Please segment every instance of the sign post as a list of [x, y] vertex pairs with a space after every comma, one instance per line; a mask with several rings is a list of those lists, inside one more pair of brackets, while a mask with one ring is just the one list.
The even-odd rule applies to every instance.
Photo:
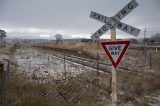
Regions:
[[117, 29], [113, 28], [111, 30], [111, 41], [107, 42], [101, 42], [101, 44], [109, 58], [112, 64], [111, 68], [112, 82], [111, 81], [112, 87], [112, 93], [111, 98], [112, 96], [112, 102], [113, 106], [117, 106], [117, 82], [116, 73], [116, 69], [118, 66], [123, 57], [131, 42], [132, 41], [115, 41], [116, 39], [116, 30]]
[[[116, 68], [114, 68], [113, 64], [111, 67], [112, 80], [111, 84], [112, 88], [112, 104], [113, 106], [117, 106], [117, 81], [116, 72]], [[111, 30], [111, 40], [114, 41], [116, 40], [116, 30], [114, 26]]]
[[135, 0], [131, 0], [127, 5], [122, 8], [119, 12], [112, 17], [108, 17], [98, 13], [91, 11], [90, 16], [90, 18], [94, 19], [101, 22], [105, 23], [104, 25], [93, 34], [92, 33], [91, 37], [93, 41], [98, 41], [103, 34], [109, 30], [111, 30], [111, 41], [109, 42], [101, 42], [101, 44], [105, 51], [112, 63], [111, 71], [112, 75], [112, 104], [113, 106], [117, 106], [117, 82], [116, 73], [116, 69], [122, 58], [129, 46], [131, 42], [132, 41], [115, 41], [116, 39], [116, 28], [120, 29], [120, 30], [130, 34], [137, 37], [140, 32], [140, 29], [136, 28], [121, 22], [120, 21], [134, 9], [138, 6], [138, 4]]

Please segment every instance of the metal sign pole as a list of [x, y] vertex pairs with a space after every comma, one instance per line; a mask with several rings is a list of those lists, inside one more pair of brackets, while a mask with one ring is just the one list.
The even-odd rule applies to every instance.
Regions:
[[[117, 83], [116, 72], [116, 68], [114, 68], [113, 64], [111, 67], [112, 81], [112, 104], [113, 106], [117, 106]], [[114, 26], [111, 30], [111, 40], [114, 41], [116, 40], [116, 30]]]

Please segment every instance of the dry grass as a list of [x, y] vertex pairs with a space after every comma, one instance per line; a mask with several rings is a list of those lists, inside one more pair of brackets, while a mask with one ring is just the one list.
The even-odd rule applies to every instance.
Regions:
[[92, 49], [97, 49], [97, 44], [95, 43], [72, 43], [74, 44], [70, 43], [67, 43], [63, 44], [55, 44], [45, 45], [45, 47], [56, 48], [70, 49], [79, 50]]
[[156, 70], [156, 72], [160, 74], [160, 53], [154, 53], [150, 55], [152, 55], [151, 59], [152, 57], [152, 68]]
[[[140, 104], [144, 102], [143, 99], [145, 99], [145, 96], [148, 95], [153, 94], [159, 91], [160, 89], [160, 76], [154, 73], [144, 73], [146, 72], [141, 73], [130, 72], [126, 73], [118, 73], [118, 77], [119, 89], [122, 91], [124, 91], [124, 94], [120, 96], [121, 101], [125, 102], [130, 101], [134, 102], [136, 105], [136, 103]], [[137, 101], [138, 99], [142, 99], [141, 102]], [[145, 104], [149, 103], [149, 101], [145, 100], [146, 101]]]
[[[91, 73], [87, 75], [79, 75], [78, 77], [69, 79], [66, 83], [61, 82], [57, 83], [39, 84], [29, 82], [25, 77], [19, 76], [14, 76], [16, 75], [11, 73], [10, 76], [10, 83], [8, 95], [9, 97], [7, 106], [104, 106], [104, 104], [108, 102], [109, 103], [111, 98], [110, 95], [110, 78], [111, 78], [109, 74], [107, 75], [100, 74], [100, 76], [96, 78], [95, 74]], [[159, 75], [152, 73], [146, 73], [140, 74], [132, 72], [127, 72], [125, 73], [119, 72], [117, 73], [118, 81], [118, 91], [122, 91], [125, 93], [123, 94], [118, 94], [119, 104], [123, 104], [129, 102], [127, 101], [131, 101], [137, 106], [148, 106], [148, 105], [150, 101], [144, 98], [147, 94], [148, 95], [155, 93], [159, 90], [160, 86], [160, 79]], [[45, 92], [40, 95], [38, 94], [42, 91]], [[142, 101], [138, 101], [139, 98]]]
[[[18, 67], [11, 65], [10, 74], [9, 87], [7, 102], [7, 106], [104, 106], [105, 103], [109, 102], [111, 98], [110, 95], [110, 74], [106, 75], [101, 75], [98, 78], [92, 73], [88, 75], [80, 75], [74, 79], [70, 79], [67, 83], [59, 82], [61, 83], [55, 83], [53, 80], [53, 83], [43, 84], [32, 83], [22, 75], [18, 75], [14, 73], [17, 69], [16, 68]], [[132, 72], [119, 72], [117, 73], [118, 81], [118, 90], [123, 92], [124, 93], [118, 95], [119, 103], [119, 104], [123, 104], [129, 101], [131, 101], [137, 106], [149, 106], [150, 101], [145, 98], [146, 94], [147, 95], [153, 94], [160, 90], [160, 64], [159, 59], [160, 61], [160, 56], [158, 53], [152, 55], [152, 69], [156, 70], [154, 71], [156, 72], [144, 72], [140, 73]], [[57, 47], [61, 47], [59, 48], [66, 46], [66, 48], [75, 49], [86, 49], [93, 45], [78, 44], [76, 45], [72, 45], [70, 48], [69, 45], [61, 45]], [[129, 56], [136, 57], [135, 53], [139, 52], [138, 51], [130, 50], [129, 51], [127, 55]], [[40, 94], [38, 94], [42, 91], [44, 91], [44, 93]], [[96, 49], [96, 45], [92, 47]], [[12, 52], [15, 50], [13, 49], [10, 51]], [[137, 100], [140, 99], [141, 101]]]
[[9, 83], [9, 87], [7, 95], [7, 106], [103, 106], [104, 101], [100, 98], [105, 95], [107, 87], [106, 82], [104, 83], [102, 79], [99, 85], [99, 78], [98, 76], [98, 80], [94, 74], [82, 75], [80, 75], [74, 79], [70, 77], [66, 84], [62, 81], [63, 82], [56, 83], [54, 80], [53, 83], [42, 84], [34, 83], [30, 82], [24, 75], [18, 75], [15, 73], [16, 69], [16, 67], [11, 65], [10, 76]]

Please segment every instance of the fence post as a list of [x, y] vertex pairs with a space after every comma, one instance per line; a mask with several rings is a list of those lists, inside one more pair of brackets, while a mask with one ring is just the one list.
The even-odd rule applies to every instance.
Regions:
[[1, 99], [0, 97], [2, 105], [2, 106], [6, 106], [6, 96], [8, 84], [8, 80], [9, 68], [9, 60], [5, 60], [7, 61], [0, 63], [0, 84], [1, 90], [0, 88], [1, 92], [0, 90], [0, 95]]
[[65, 62], [65, 52], [64, 54], [64, 71], [65, 83], [67, 80], [66, 76], [67, 77], [66, 67]]
[[152, 67], [152, 55], [151, 52], [149, 58], [150, 56], [150, 70]]
[[158, 51], [157, 47], [156, 49], [156, 53]]
[[50, 54], [48, 57], [48, 63], [50, 69]]
[[3, 65], [4, 64], [0, 63], [0, 104], [4, 105], [3, 104], [3, 94], [4, 96], [3, 89]]

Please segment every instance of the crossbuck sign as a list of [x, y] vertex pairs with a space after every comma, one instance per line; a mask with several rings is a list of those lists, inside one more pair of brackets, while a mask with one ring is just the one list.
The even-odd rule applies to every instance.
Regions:
[[134, 0], [132, 0], [114, 16], [109, 18], [109, 17], [103, 15], [95, 12], [91, 11], [90, 17], [101, 22], [102, 22], [106, 24], [104, 25], [99, 29], [92, 35], [91, 36], [92, 40], [94, 41], [99, 40], [102, 35], [106, 32], [113, 27], [115, 27], [123, 31], [132, 35], [137, 36], [139, 34], [140, 30], [136, 28], [121, 22], [119, 21], [122, 19], [134, 9], [138, 6], [138, 3]]

